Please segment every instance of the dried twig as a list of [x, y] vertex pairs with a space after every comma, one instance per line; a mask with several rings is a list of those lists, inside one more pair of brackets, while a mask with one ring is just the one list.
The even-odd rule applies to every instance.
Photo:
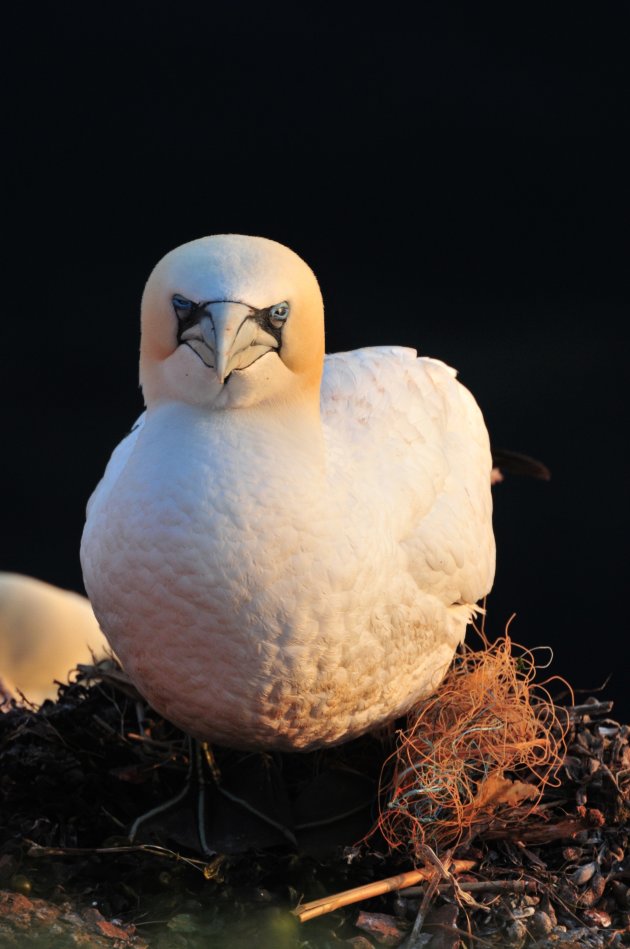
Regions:
[[[435, 871], [431, 869], [421, 868], [368, 884], [300, 905], [291, 911], [298, 919], [302, 922], [327, 914], [348, 905], [380, 895], [412, 886], [423, 880], [428, 880], [432, 878]], [[452, 866], [452, 872], [464, 872], [472, 869], [477, 865], [475, 860], [454, 860]]]
[[612, 711], [614, 705], [613, 701], [599, 701], [596, 702], [570, 706], [562, 709], [568, 716], [570, 721], [574, 721], [579, 718], [585, 715], [596, 716], [607, 714]]
[[417, 944], [418, 938], [422, 930], [429, 909], [438, 890], [439, 880], [441, 876], [443, 878], [448, 877], [448, 871], [452, 861], [450, 854], [447, 855], [443, 863], [439, 859], [429, 847], [422, 848], [430, 852], [430, 861], [434, 869], [432, 877], [429, 881], [419, 907], [418, 912], [411, 931], [404, 944], [405, 949], [413, 949]]
[[[501, 893], [505, 892], [533, 894], [537, 892], [537, 885], [535, 881], [513, 880], [489, 880], [485, 881], [466, 881], [458, 883], [459, 890], [469, 893]], [[424, 896], [424, 887], [414, 886], [406, 889], [406, 896], [410, 897], [417, 896]], [[452, 884], [439, 884], [438, 893], [448, 893], [452, 888]]]
[[116, 854], [142, 852], [166, 858], [185, 863], [201, 871], [206, 879], [212, 879], [225, 857], [219, 856], [210, 862], [183, 856], [175, 851], [156, 845], [148, 844], [126, 845], [111, 847], [77, 848], [48, 847], [42, 846], [31, 840], [25, 838], [25, 842], [29, 845], [28, 856], [33, 857], [56, 856], [79, 856], [97, 854]]
[[601, 826], [603, 819], [599, 812], [591, 809], [586, 814], [582, 815], [563, 818], [554, 823], [534, 823], [522, 826], [504, 825], [497, 821], [490, 825], [483, 833], [484, 840], [513, 839], [526, 843], [539, 845], [562, 839], [572, 839], [581, 831], [594, 827]]

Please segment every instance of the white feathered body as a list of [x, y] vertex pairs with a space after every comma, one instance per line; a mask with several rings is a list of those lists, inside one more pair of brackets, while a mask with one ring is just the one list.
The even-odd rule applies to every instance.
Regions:
[[40, 705], [47, 699], [56, 699], [58, 692], [58, 682], [67, 682], [69, 674], [80, 663], [90, 663], [106, 656], [108, 647], [88, 600], [75, 592], [66, 590], [32, 577], [8, 572], [0, 572], [0, 683], [12, 697], [19, 701], [20, 693], [30, 702]]
[[120, 444], [90, 502], [82, 546], [83, 575], [95, 613], [121, 661], [149, 703], [192, 735], [237, 748], [309, 749], [350, 739], [395, 717], [438, 685], [479, 599], [491, 588], [494, 570], [490, 485], [491, 458], [485, 425], [475, 401], [447, 366], [400, 347], [364, 349], [326, 358], [321, 393], [321, 419], [293, 405], [212, 411], [172, 400], [149, 408], [133, 433]]

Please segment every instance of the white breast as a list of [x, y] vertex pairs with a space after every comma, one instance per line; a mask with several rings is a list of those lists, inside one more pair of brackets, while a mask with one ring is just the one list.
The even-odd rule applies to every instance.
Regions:
[[491, 588], [494, 565], [490, 492], [491, 461], [485, 428], [473, 399], [442, 363], [416, 359], [412, 351], [392, 348], [328, 356], [322, 389], [322, 423], [296, 409], [209, 411], [172, 403], [153, 408], [116, 452], [91, 501], [82, 547], [85, 583], [96, 613], [117, 654], [149, 701], [162, 713], [194, 735], [237, 747], [309, 748], [350, 738], [395, 716], [438, 684], [477, 600]]

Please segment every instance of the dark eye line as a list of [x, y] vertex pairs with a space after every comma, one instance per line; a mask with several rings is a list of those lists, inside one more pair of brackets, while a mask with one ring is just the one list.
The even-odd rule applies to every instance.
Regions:
[[275, 339], [278, 345], [278, 353], [282, 345], [282, 330], [284, 326], [284, 319], [279, 323], [274, 321], [273, 311], [275, 306], [264, 308], [256, 311], [253, 317], [260, 326]]
[[[251, 316], [265, 331], [274, 337], [277, 343], [277, 352], [282, 348], [282, 332], [290, 311], [290, 306], [288, 302], [284, 301], [265, 308], [258, 309], [250, 307], [252, 311]], [[176, 293], [170, 298], [178, 320], [177, 338], [180, 343], [182, 335], [192, 326], [196, 325], [200, 317], [200, 310], [204, 310], [214, 302], [221, 301], [212, 301], [196, 302], [184, 297], [180, 294]]]
[[172, 303], [176, 309], [185, 309], [187, 310], [192, 308], [196, 305], [191, 301], [178, 294], [174, 294], [172, 298]]
[[172, 303], [177, 319], [177, 338], [178, 344], [181, 343], [181, 337], [187, 330], [198, 322], [199, 305], [178, 294], [174, 294], [171, 299]]

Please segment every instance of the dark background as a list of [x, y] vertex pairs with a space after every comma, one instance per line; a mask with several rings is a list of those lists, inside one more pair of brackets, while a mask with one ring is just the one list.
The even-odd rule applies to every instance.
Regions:
[[5, 92], [9, 107], [4, 186], [14, 210], [4, 221], [11, 246], [5, 260], [2, 567], [82, 590], [78, 553], [85, 503], [111, 452], [143, 407], [137, 386], [138, 302], [150, 267], [170, 248], [206, 233], [230, 231], [266, 235], [288, 244], [307, 260], [319, 276], [327, 306], [327, 350], [385, 343], [407, 344], [456, 366], [482, 407], [495, 445], [526, 451], [547, 463], [554, 475], [548, 484], [513, 477], [495, 490], [498, 573], [488, 604], [488, 631], [499, 634], [513, 612], [512, 636], [527, 645], [550, 644], [556, 653], [552, 668], [579, 689], [593, 689], [613, 674], [605, 693], [628, 722], [626, 584], [628, 522], [625, 414], [627, 295], [628, 105], [627, 28], [612, 5], [558, 14], [558, 23], [527, 5], [481, 23], [477, 9], [445, 15], [423, 11], [419, 30], [394, 32], [339, 30], [322, 20], [294, 33], [268, 27], [261, 12], [236, 34], [209, 12], [167, 12], [167, 5], [135, 3], [126, 13], [27, 7], [7, 27]]

